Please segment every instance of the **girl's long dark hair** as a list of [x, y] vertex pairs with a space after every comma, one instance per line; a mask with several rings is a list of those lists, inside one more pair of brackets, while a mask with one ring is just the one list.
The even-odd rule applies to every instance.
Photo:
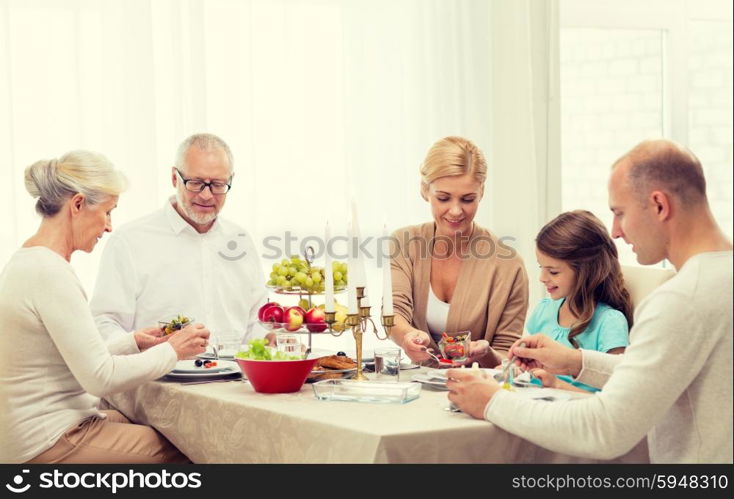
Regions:
[[597, 303], [603, 302], [624, 314], [631, 329], [633, 322], [633, 307], [629, 293], [624, 284], [616, 247], [602, 222], [590, 212], [581, 210], [563, 213], [544, 226], [536, 237], [536, 244], [539, 251], [553, 258], [564, 261], [575, 271], [576, 279], [572, 290], [567, 298], [570, 310], [578, 321], [572, 325], [568, 338], [574, 347], [579, 348], [574, 338], [585, 330], [591, 322]]

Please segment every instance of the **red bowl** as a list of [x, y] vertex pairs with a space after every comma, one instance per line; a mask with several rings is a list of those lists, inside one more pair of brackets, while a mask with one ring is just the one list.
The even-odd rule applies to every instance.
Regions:
[[296, 392], [300, 390], [318, 358], [314, 358], [302, 360], [257, 360], [234, 358], [257, 393], [287, 393]]

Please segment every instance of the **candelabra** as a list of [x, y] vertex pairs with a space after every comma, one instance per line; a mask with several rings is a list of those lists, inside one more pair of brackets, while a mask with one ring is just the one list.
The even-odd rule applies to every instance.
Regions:
[[362, 302], [364, 298], [364, 287], [356, 287], [356, 292], [358, 312], [347, 315], [344, 329], [340, 331], [334, 331], [333, 326], [336, 322], [336, 311], [325, 311], [325, 322], [327, 323], [329, 332], [334, 336], [339, 336], [349, 329], [351, 330], [355, 340], [356, 348], [356, 352], [357, 372], [354, 379], [360, 381], [369, 380], [363, 373], [362, 361], [363, 357], [362, 353], [363, 351], [362, 346], [363, 334], [369, 331], [369, 326], [372, 325], [372, 331], [379, 340], [385, 340], [389, 339], [391, 330], [394, 325], [394, 315], [381, 315], [381, 323], [386, 335], [381, 336], [377, 326], [372, 319], [370, 313], [370, 306], [362, 306]]

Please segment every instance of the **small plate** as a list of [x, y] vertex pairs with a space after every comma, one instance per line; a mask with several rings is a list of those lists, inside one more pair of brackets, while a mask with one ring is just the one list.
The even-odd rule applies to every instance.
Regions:
[[524, 398], [531, 400], [549, 401], [549, 402], [570, 400], [574, 398], [574, 393], [569, 391], [549, 388], [531, 387], [524, 388], [516, 387], [513, 392]]
[[312, 370], [309, 375], [314, 375], [330, 373], [343, 373], [356, 372], [357, 368], [355, 367], [355, 368], [337, 370], [339, 369], [330, 369]]
[[204, 378], [230, 375], [240, 372], [239, 366], [236, 362], [228, 361], [218, 361], [218, 366], [209, 368], [199, 367], [195, 366], [192, 360], [178, 361], [176, 367], [166, 375], [175, 378], [191, 378], [200, 377]]

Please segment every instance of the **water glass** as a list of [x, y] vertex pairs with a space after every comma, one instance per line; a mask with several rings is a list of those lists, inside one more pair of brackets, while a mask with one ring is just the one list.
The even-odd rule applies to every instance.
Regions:
[[302, 351], [299, 336], [291, 333], [278, 333], [276, 336], [276, 342], [277, 350], [291, 356], [302, 356]]
[[215, 346], [219, 357], [223, 357], [225, 358], [232, 357], [241, 350], [244, 336], [244, 332], [237, 330], [217, 330], [210, 335], [210, 343]]
[[398, 348], [392, 348], [387, 347], [383, 348], [376, 348], [374, 351], [374, 356], [376, 379], [380, 381], [384, 381], [395, 382], [399, 381], [401, 350]]

